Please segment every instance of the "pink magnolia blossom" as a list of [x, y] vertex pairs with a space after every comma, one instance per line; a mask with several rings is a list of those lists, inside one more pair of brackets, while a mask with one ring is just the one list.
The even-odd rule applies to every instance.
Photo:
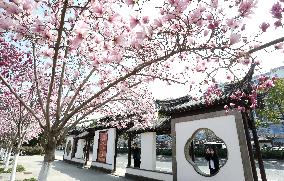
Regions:
[[211, 0], [211, 5], [213, 8], [217, 8], [218, 6], [218, 0]]
[[120, 15], [116, 13], [115, 14], [109, 15], [108, 20], [109, 23], [115, 23], [115, 21], [119, 21], [120, 17]]
[[134, 29], [132, 28], [135, 28], [139, 23], [140, 25], [140, 22], [137, 17], [135, 17], [131, 16], [130, 21], [130, 28]]
[[149, 22], [149, 17], [148, 16], [144, 16], [142, 19], [142, 23], [144, 24], [148, 24]]
[[240, 42], [241, 38], [241, 36], [242, 35], [233, 33], [232, 35], [231, 33], [230, 40], [230, 45], [236, 44], [236, 43]]
[[0, 31], [1, 29], [4, 30], [8, 30], [12, 28], [13, 28], [14, 24], [13, 20], [11, 18], [7, 18], [5, 19], [0, 17]]
[[246, 27], [246, 24], [243, 24], [241, 30], [244, 31]]
[[216, 22], [213, 22], [208, 25], [208, 29], [209, 29], [213, 30], [219, 26], [219, 22], [218, 21], [214, 21]]
[[162, 27], [163, 23], [162, 25], [162, 20], [160, 19], [154, 19], [154, 25], [157, 29], [157, 27]]
[[253, 14], [253, 8], [255, 8], [257, 3], [257, 1], [255, 0], [244, 0], [244, 2], [243, 0], [239, 6], [239, 9], [238, 10], [241, 16], [246, 17], [247, 17], [252, 14]]
[[233, 107], [236, 105], [234, 103], [230, 103], [230, 106]]
[[205, 35], [203, 36], [207, 36], [209, 32], [208, 30], [204, 30], [203, 34]]
[[226, 110], [228, 110], [229, 106], [228, 108], [228, 105], [225, 105], [224, 108]]
[[171, 4], [175, 7], [175, 12], [179, 13], [183, 13], [186, 9], [190, 3], [190, 1], [188, 0], [175, 0], [175, 3]]
[[23, 4], [23, 10], [28, 11], [26, 12], [31, 12], [32, 8], [34, 7], [34, 3], [29, 0], [25, 0]]
[[207, 64], [206, 60], [199, 60], [197, 65], [195, 69], [196, 69], [197, 72], [204, 72], [207, 68]]
[[239, 106], [238, 105], [237, 110], [240, 112], [244, 112], [245, 111], [245, 107]]
[[274, 18], [281, 19], [282, 18], [282, 14], [283, 10], [281, 4], [278, 2], [276, 3], [272, 6], [271, 13], [272, 14]]
[[103, 14], [103, 8], [101, 4], [97, 4], [99, 5], [93, 7], [94, 12], [99, 16], [102, 16]]
[[114, 45], [121, 46], [125, 44], [126, 40], [126, 39], [124, 34], [120, 34], [122, 35], [118, 35], [113, 38], [113, 41]]
[[238, 27], [240, 22], [236, 20], [233, 18], [227, 20], [227, 25], [231, 28], [233, 29]]
[[271, 24], [263, 22], [260, 26], [260, 30], [261, 28], [262, 32], [266, 32], [266, 31], [270, 25]]
[[279, 43], [274, 46], [276, 50], [277, 49], [283, 49], [284, 47], [284, 43]]
[[135, 0], [124, 0], [125, 3], [129, 6], [134, 6], [135, 4]]
[[277, 28], [282, 26], [282, 24], [281, 20], [277, 20], [274, 24], [275, 27]]
[[244, 65], [249, 65], [251, 62], [252, 61], [248, 58], [246, 58], [242, 60], [241, 59], [241, 63]]
[[147, 36], [145, 32], [146, 31], [139, 31], [141, 32], [136, 32], [136, 40], [141, 43], [143, 42], [143, 41]]
[[8, 14], [12, 14], [16, 15], [22, 12], [22, 11], [16, 4], [10, 3], [8, 5], [7, 3], [6, 9], [5, 9]]
[[36, 20], [34, 24], [33, 31], [33, 32], [38, 33], [40, 33], [44, 31], [46, 27], [44, 27], [44, 26], [40, 20]]
[[232, 80], [232, 76], [231, 75], [227, 75], [226, 78], [228, 80]]

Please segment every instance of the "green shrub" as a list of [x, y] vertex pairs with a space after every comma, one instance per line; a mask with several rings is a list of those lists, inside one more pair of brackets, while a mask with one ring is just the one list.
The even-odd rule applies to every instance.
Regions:
[[[22, 165], [18, 165], [16, 169], [16, 172], [21, 172], [25, 171], [25, 169]], [[4, 171], [4, 168], [0, 168], [0, 173], [11, 173], [12, 172], [12, 168], [10, 168], [6, 171]]]
[[156, 154], [159, 155], [172, 156], [172, 150], [170, 149], [163, 149], [159, 148], [156, 150]]
[[25, 170], [24, 166], [20, 165], [18, 165], [16, 169], [16, 172], [24, 172]]
[[39, 146], [32, 147], [28, 146], [25, 146], [21, 148], [21, 151], [22, 155], [30, 155], [28, 156], [33, 155], [42, 155], [44, 152], [43, 148]]
[[117, 152], [120, 153], [128, 153], [128, 148], [122, 147], [124, 148], [117, 148]]
[[[282, 150], [271, 150], [267, 149], [269, 150], [261, 150], [261, 154], [263, 159], [284, 159], [284, 151]], [[253, 155], [256, 157], [256, 154]]]
[[[280, 159], [284, 160], [284, 150], [274, 150], [269, 149], [265, 150], [261, 150], [261, 152], [263, 159]], [[156, 152], [158, 156], [159, 155], [163, 155], [170, 156], [172, 155], [172, 150], [170, 149], [165, 149], [157, 148]], [[195, 157], [204, 157], [204, 153], [205, 154], [203, 149], [195, 149], [194, 152]], [[227, 158], [227, 153], [226, 149], [219, 149], [218, 152], [218, 156], [221, 158]], [[128, 152], [128, 148], [118, 148], [118, 153], [126, 153]]]
[[37, 181], [37, 179], [33, 177], [34, 178], [25, 179], [22, 181]]

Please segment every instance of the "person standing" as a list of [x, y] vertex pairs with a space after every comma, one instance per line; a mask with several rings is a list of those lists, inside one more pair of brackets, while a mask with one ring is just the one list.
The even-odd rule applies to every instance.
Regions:
[[136, 143], [134, 143], [133, 146], [133, 155], [134, 163], [134, 167], [140, 168], [140, 163], [141, 163], [140, 159], [141, 159], [140, 153], [140, 149], [138, 147]]
[[206, 150], [205, 159], [208, 161], [210, 173], [211, 176], [215, 175], [218, 171], [219, 169], [219, 160], [217, 152], [215, 148], [207, 148]]
[[86, 150], [87, 152], [86, 148], [86, 144], [83, 148], [83, 159], [87, 158], [86, 157]]

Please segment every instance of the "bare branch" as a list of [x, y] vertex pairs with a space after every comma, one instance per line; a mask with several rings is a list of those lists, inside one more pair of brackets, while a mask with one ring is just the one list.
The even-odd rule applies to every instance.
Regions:
[[54, 51], [52, 70], [51, 78], [48, 91], [46, 107], [46, 112], [47, 116], [46, 123], [47, 129], [50, 130], [50, 117], [49, 113], [50, 103], [51, 99], [50, 101], [53, 86], [55, 78], [56, 71], [55, 73], [57, 61], [60, 47], [62, 36], [63, 29], [64, 25], [64, 21], [67, 8], [68, 4], [68, 0], [65, 0], [63, 6], [61, 13], [61, 18], [59, 27], [58, 32], [58, 34], [55, 46]]
[[39, 86], [38, 81], [36, 66], [36, 62], [35, 51], [35, 45], [34, 43], [32, 44], [33, 50], [33, 55], [34, 71], [34, 75], [36, 87], [36, 90], [37, 94], [41, 109], [42, 109], [44, 117], [47, 118], [46, 115], [46, 111], [44, 110], [44, 106], [41, 95], [40, 94]]

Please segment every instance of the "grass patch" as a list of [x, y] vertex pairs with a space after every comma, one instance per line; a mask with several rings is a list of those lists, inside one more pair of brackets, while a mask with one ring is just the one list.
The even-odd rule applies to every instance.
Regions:
[[20, 165], [18, 165], [16, 169], [16, 172], [24, 172], [25, 170], [24, 166]]
[[[12, 163], [13, 160], [10, 159], [9, 161], [9, 165], [12, 165], [13, 161]], [[0, 164], [6, 164], [2, 161], [0, 161]]]
[[[18, 165], [16, 169], [16, 172], [24, 172], [25, 170], [25, 169], [22, 165]], [[10, 168], [6, 171], [4, 171], [4, 168], [0, 168], [0, 173], [11, 173], [12, 172], [12, 168]]]
[[37, 179], [33, 177], [34, 178], [25, 179], [22, 181], [37, 181]]
[[33, 177], [33, 178], [26, 179], [22, 180], [15, 180], [18, 181], [37, 181], [37, 179]]

